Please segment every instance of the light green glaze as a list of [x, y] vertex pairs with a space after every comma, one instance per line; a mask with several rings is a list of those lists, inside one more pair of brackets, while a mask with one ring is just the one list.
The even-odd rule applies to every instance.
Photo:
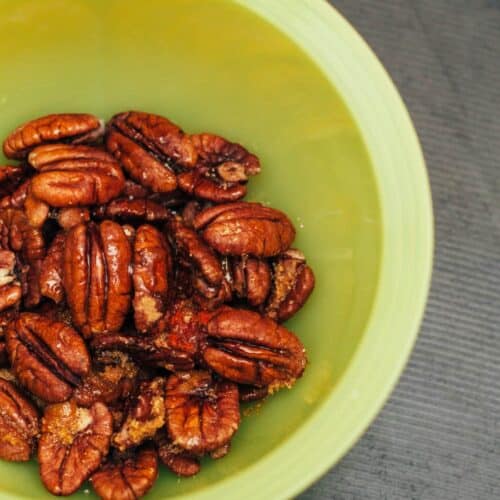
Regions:
[[[0, 137], [28, 118], [52, 112], [73, 111], [90, 112], [104, 117], [131, 108], [164, 114], [190, 132], [212, 131], [242, 143], [262, 158], [263, 173], [251, 182], [250, 197], [286, 211], [297, 225], [297, 246], [303, 249], [317, 276], [317, 288], [308, 305], [287, 325], [301, 337], [309, 353], [309, 367], [293, 390], [280, 392], [244, 418], [229, 455], [220, 461], [204, 461], [202, 472], [196, 478], [180, 480], [164, 470], [150, 498], [186, 495], [190, 498], [286, 498], [298, 492], [343, 455], [373, 418], [393, 386], [411, 349], [423, 310], [430, 277], [432, 246], [432, 227], [429, 192], [420, 149], [404, 107], [382, 68], [347, 23], [322, 1], [239, 0], [251, 10], [224, 0], [85, 1], [81, 0], [0, 0]], [[0, 498], [48, 498], [38, 478], [35, 464], [0, 464]], [[75, 498], [93, 496], [81, 492]]]

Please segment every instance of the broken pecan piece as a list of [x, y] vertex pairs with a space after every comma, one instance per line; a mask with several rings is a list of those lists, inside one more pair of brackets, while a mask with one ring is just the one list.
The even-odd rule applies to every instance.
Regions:
[[98, 139], [104, 131], [103, 122], [93, 115], [85, 114], [51, 114], [30, 121], [16, 128], [5, 140], [3, 144], [3, 149], [4, 153], [8, 158], [19, 159], [24, 158], [31, 149], [42, 144], [63, 141], [74, 143], [88, 142], [92, 142]]
[[75, 326], [87, 337], [106, 332], [114, 332], [120, 330], [130, 306], [131, 278], [129, 271], [131, 260], [131, 245], [121, 226], [111, 221], [104, 221], [98, 226], [93, 223], [76, 225], [68, 233], [66, 239], [63, 272], [63, 284]]
[[313, 290], [315, 283], [315, 279], [312, 269], [307, 265], [303, 253], [295, 249], [290, 249], [278, 257], [273, 266], [273, 285], [271, 294], [266, 309], [266, 315], [273, 319], [281, 322], [287, 320], [297, 312], [304, 304]]
[[242, 299], [246, 299], [251, 306], [256, 307], [264, 303], [269, 293], [271, 286], [271, 271], [270, 267], [266, 261], [249, 257], [243, 257], [240, 259], [234, 259], [232, 265], [232, 284], [237, 296]]
[[0, 166], [0, 197], [3, 198], [11, 195], [21, 183], [26, 174], [26, 169], [21, 166], [11, 166]]
[[212, 313], [203, 312], [199, 314], [200, 321], [204, 324], [207, 332], [206, 343], [202, 349], [202, 356], [207, 366], [226, 379], [242, 384], [258, 386], [271, 386], [271, 391], [284, 386], [291, 387], [297, 378], [301, 376], [306, 364], [305, 350], [299, 339], [291, 332], [270, 319], [262, 316], [255, 312], [246, 310], [235, 309], [225, 306]]
[[190, 453], [176, 445], [175, 445], [164, 431], [160, 431], [155, 437], [155, 441], [157, 445], [159, 458], [165, 466], [175, 474], [182, 477], [189, 477], [195, 475], [199, 472], [201, 467], [198, 459], [195, 454]]
[[67, 400], [72, 395], [74, 387], [78, 385], [82, 376], [86, 375], [90, 368], [90, 358], [84, 342], [78, 333], [65, 323], [54, 321], [34, 313], [22, 313], [8, 325], [6, 337], [7, 348], [13, 371], [24, 386], [36, 396], [47, 402], [59, 402]]
[[201, 454], [215, 450], [228, 443], [238, 428], [240, 419], [238, 395], [238, 388], [233, 382], [214, 380], [209, 372], [203, 370], [172, 374], [167, 381], [166, 402], [166, 415], [168, 432], [175, 444], [186, 450], [196, 454]]
[[38, 460], [40, 468], [40, 477], [45, 487], [55, 495], [69, 495], [77, 490], [83, 483], [99, 466], [108, 453], [112, 431], [112, 417], [110, 412], [104, 404], [97, 402], [90, 408], [79, 407], [74, 400], [68, 402], [52, 405], [46, 408], [42, 421], [42, 433], [39, 441], [38, 452]]
[[56, 208], [102, 204], [106, 203], [119, 195], [124, 187], [125, 180], [120, 167], [113, 157], [105, 151], [93, 147], [81, 145], [51, 144], [53, 145], [41, 146], [31, 152], [28, 159], [31, 165], [39, 171], [31, 180], [31, 193], [38, 199]]
[[107, 218], [116, 219], [133, 222], [138, 220], [151, 222], [166, 221], [171, 215], [170, 211], [163, 205], [148, 198], [139, 198], [133, 199], [119, 198], [112, 201], [108, 204], [97, 208], [94, 214], [99, 218]]
[[283, 212], [262, 205], [258, 203], [238, 202], [214, 206], [205, 209], [196, 216], [194, 222], [195, 229], [202, 230], [202, 236], [209, 245], [223, 255], [243, 256], [248, 254], [257, 257], [270, 257], [283, 252], [289, 248], [295, 236], [295, 230], [291, 222]]
[[30, 459], [35, 447], [35, 441], [39, 432], [38, 414], [35, 408], [19, 391], [13, 384], [6, 380], [0, 378], [0, 458], [4, 460], [15, 461], [27, 461]]
[[158, 476], [158, 459], [156, 451], [152, 447], [148, 447], [139, 450], [136, 454], [129, 453], [119, 454], [115, 454], [96, 472], [92, 476], [90, 480], [96, 492], [102, 500], [135, 500], [142, 497], [149, 491], [154, 484]]
[[81, 223], [89, 222], [90, 218], [90, 213], [87, 208], [79, 207], [71, 207], [67, 208], [60, 209], [57, 215], [57, 221], [62, 229], [68, 230], [77, 225]]

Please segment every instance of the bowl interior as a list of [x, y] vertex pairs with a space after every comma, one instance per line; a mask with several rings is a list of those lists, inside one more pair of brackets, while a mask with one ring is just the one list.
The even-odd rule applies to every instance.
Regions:
[[[138, 109], [163, 114], [190, 132], [212, 131], [242, 143], [262, 159], [263, 173], [251, 181], [250, 197], [288, 212], [297, 229], [296, 246], [304, 251], [317, 276], [317, 287], [307, 306], [287, 325], [303, 339], [310, 361], [304, 376], [291, 391], [284, 390], [259, 405], [245, 408], [243, 421], [228, 456], [218, 461], [204, 460], [202, 471], [195, 479], [179, 480], [164, 469], [153, 493], [154, 498], [200, 492], [244, 470], [284, 442], [313, 415], [326, 396], [332, 394], [362, 337], [374, 299], [381, 252], [381, 221], [377, 190], [370, 161], [361, 136], [343, 101], [321, 72], [295, 44], [260, 17], [229, 1], [168, 0], [138, 1], [3, 0], [0, 18], [0, 66], [4, 77], [0, 81], [0, 137], [25, 120], [48, 113], [68, 111], [93, 113], [106, 118], [119, 111]], [[0, 463], [0, 496], [43, 498], [47, 495], [38, 478], [36, 465]], [[88, 491], [76, 494], [77, 498], [89, 498]]]

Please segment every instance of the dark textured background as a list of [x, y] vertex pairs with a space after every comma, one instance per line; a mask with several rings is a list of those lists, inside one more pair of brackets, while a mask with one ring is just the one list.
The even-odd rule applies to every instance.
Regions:
[[331, 0], [332, 4], [347, 18], [369, 43], [391, 75], [409, 108], [424, 150], [431, 182], [435, 214], [436, 248], [432, 289], [423, 326], [409, 364], [391, 398], [363, 438], [337, 466], [301, 496], [300, 500], [339, 499], [500, 499], [500, 0]]

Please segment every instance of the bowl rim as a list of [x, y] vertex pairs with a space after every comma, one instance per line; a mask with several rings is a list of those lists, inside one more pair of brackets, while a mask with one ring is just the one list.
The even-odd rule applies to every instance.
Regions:
[[[408, 360], [418, 334], [430, 288], [434, 245], [434, 227], [430, 184], [421, 147], [409, 114], [391, 78], [373, 51], [347, 20], [325, 0], [288, 0], [286, 10], [281, 3], [264, 0], [233, 0], [238, 4], [257, 14], [291, 39], [312, 59], [341, 96], [360, 132], [373, 163], [382, 215], [382, 249], [380, 274], [372, 310], [362, 338], [348, 366], [335, 387], [304, 424], [275, 449], [250, 466], [233, 475], [187, 496], [198, 499], [215, 498], [234, 488], [240, 498], [291, 498], [305, 489], [341, 459], [356, 442], [375, 418], [394, 388]], [[390, 315], [392, 335], [390, 345], [382, 344]], [[338, 428], [335, 434], [327, 432], [333, 424]], [[348, 409], [351, 420], [342, 419]]]

